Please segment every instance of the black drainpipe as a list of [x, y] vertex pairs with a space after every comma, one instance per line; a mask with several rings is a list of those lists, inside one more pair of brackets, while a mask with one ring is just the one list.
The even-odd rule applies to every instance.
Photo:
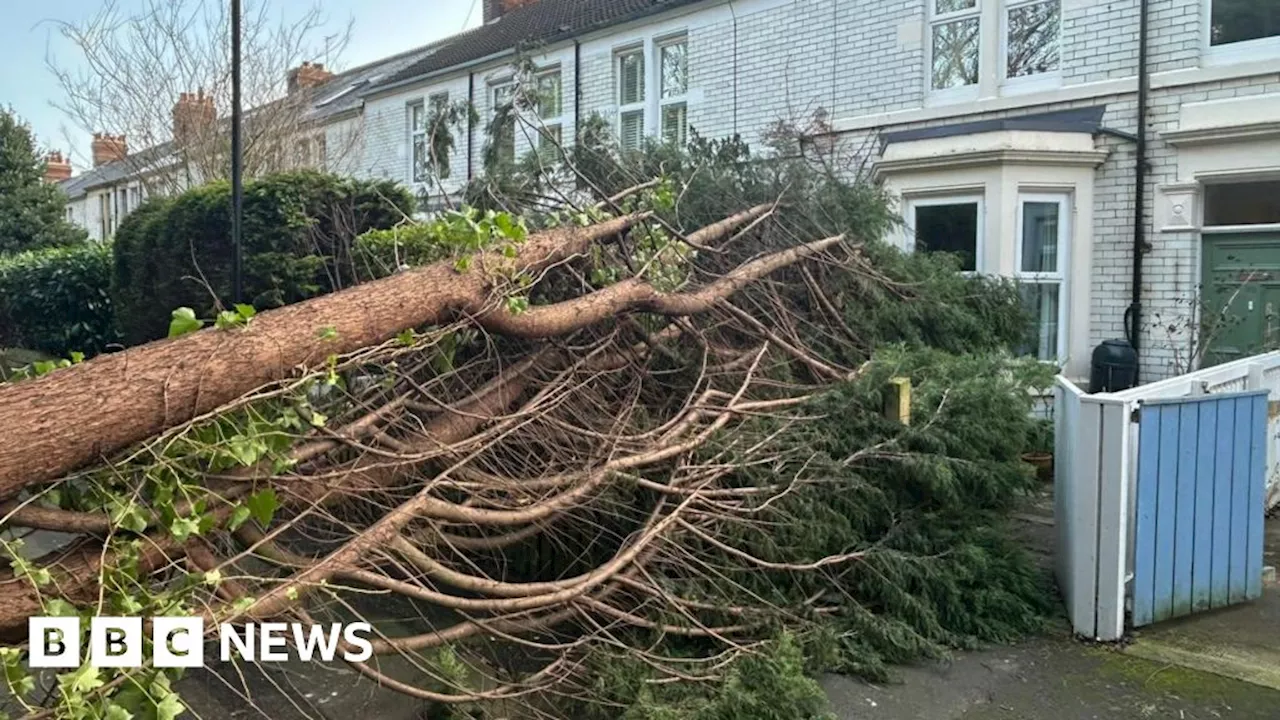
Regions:
[[581, 99], [580, 47], [579, 41], [574, 39], [574, 95], [573, 118], [573, 131], [574, 145], [577, 146], [580, 141], [580, 118], [579, 111]]
[[474, 101], [474, 73], [470, 72], [468, 77], [467, 140], [467, 177], [468, 185], [473, 179], [473, 141], [474, 119], [475, 106]]
[[1131, 304], [1125, 312], [1126, 337], [1136, 352], [1140, 347], [1140, 334], [1142, 311], [1143, 258], [1148, 246], [1145, 240], [1145, 188], [1147, 177], [1147, 130], [1146, 126], [1149, 88], [1149, 77], [1147, 72], [1149, 35], [1148, 30], [1149, 0], [1139, 0], [1139, 43], [1137, 117], [1135, 163], [1133, 268]]

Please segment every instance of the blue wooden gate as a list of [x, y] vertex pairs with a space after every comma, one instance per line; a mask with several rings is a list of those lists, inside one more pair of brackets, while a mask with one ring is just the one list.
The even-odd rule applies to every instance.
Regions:
[[1142, 401], [1140, 412], [1132, 600], [1132, 625], [1136, 627], [1183, 615], [1243, 602], [1261, 595], [1267, 423], [1267, 391]]

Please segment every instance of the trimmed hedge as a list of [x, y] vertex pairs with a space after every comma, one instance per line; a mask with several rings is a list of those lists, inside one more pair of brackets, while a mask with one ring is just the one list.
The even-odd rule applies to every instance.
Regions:
[[[354, 238], [370, 229], [389, 228], [413, 212], [413, 198], [406, 190], [388, 181], [363, 181], [310, 171], [275, 174], [244, 184], [244, 300], [259, 309], [277, 307], [346, 287], [369, 277], [352, 252]], [[231, 199], [229, 183], [219, 182], [193, 189], [173, 198], [153, 198], [125, 219], [114, 237], [115, 266], [111, 292], [123, 338], [130, 345], [165, 337], [172, 309], [186, 305], [205, 318], [212, 315], [218, 299], [228, 306], [232, 291]]]
[[74, 350], [89, 355], [100, 353], [110, 344], [119, 342], [110, 295], [112, 255], [110, 247], [94, 243], [61, 248], [54, 248], [0, 256], [0, 346], [19, 347], [43, 351], [63, 358]]

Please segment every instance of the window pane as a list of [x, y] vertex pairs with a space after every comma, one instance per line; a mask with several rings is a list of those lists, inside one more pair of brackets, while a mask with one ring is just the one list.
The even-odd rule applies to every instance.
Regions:
[[510, 85], [502, 85], [494, 88], [493, 91], [494, 100], [493, 104], [495, 109], [511, 103], [514, 91], [514, 86]]
[[662, 125], [661, 130], [664, 141], [682, 145], [686, 142], [687, 114], [687, 107], [684, 102], [664, 105], [662, 109], [661, 120]]
[[977, 4], [977, 0], [936, 0], [935, 5], [935, 14], [940, 14], [974, 8]]
[[642, 110], [624, 112], [621, 116], [619, 137], [621, 148], [629, 150], [639, 148], [644, 134], [644, 114]]
[[976, 84], [978, 80], [980, 19], [973, 17], [940, 24], [933, 27], [932, 60], [932, 81], [934, 89], [942, 89]]
[[537, 82], [538, 104], [540, 118], [555, 118], [561, 116], [561, 107], [562, 97], [560, 72], [556, 71], [555, 73], [540, 76]]
[[1060, 219], [1060, 204], [1056, 202], [1023, 202], [1022, 253], [1021, 270], [1025, 272], [1058, 272], [1058, 251]]
[[924, 205], [915, 207], [916, 250], [926, 252], [946, 252], [959, 254], [962, 270], [976, 271], [978, 203], [958, 203], [941, 205]]
[[413, 155], [412, 160], [413, 178], [414, 182], [422, 182], [426, 180], [428, 176], [429, 157], [426, 138], [421, 135], [416, 135], [413, 140]]
[[1060, 285], [1056, 283], [1028, 283], [1021, 286], [1022, 301], [1033, 319], [1033, 332], [1028, 345], [1022, 348], [1023, 354], [1036, 356], [1039, 360], [1058, 360], [1058, 338]]
[[561, 132], [561, 126], [557, 125], [552, 125], [542, 129], [539, 136], [539, 145], [538, 152], [544, 162], [553, 162], [559, 159], [560, 154]]
[[410, 107], [410, 126], [413, 131], [421, 131], [425, 126], [425, 114], [421, 103], [416, 103]]
[[687, 85], [687, 44], [681, 43], [663, 46], [661, 50], [661, 97], [665, 98], [682, 96], [686, 93]]
[[644, 58], [641, 52], [638, 51], [619, 56], [619, 82], [620, 104], [628, 104], [642, 102], [644, 98]]
[[1212, 0], [1211, 7], [1210, 36], [1212, 45], [1221, 45], [1262, 38], [1280, 36], [1280, 3], [1275, 0]]
[[1205, 224], [1210, 226], [1263, 224], [1280, 223], [1280, 181], [1264, 182], [1205, 185]]
[[439, 93], [432, 95], [429, 99], [429, 107], [432, 115], [441, 113], [446, 110], [448, 103], [448, 92], [444, 93]]
[[1050, 1], [1013, 8], [1008, 12], [1008, 43], [1007, 76], [1011, 78], [1044, 73], [1057, 69], [1059, 61], [1060, 0]]

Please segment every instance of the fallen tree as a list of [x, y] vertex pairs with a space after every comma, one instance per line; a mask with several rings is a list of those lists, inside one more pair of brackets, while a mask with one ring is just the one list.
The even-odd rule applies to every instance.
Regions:
[[[815, 717], [822, 700], [805, 669], [843, 669], [879, 676], [887, 664], [1034, 628], [1042, 591], [1035, 572], [999, 524], [1030, 478], [1017, 459], [1027, 429], [1024, 365], [999, 352], [963, 359], [918, 348], [871, 351], [886, 339], [853, 331], [848, 318], [925, 296], [932, 288], [884, 268], [894, 262], [874, 244], [873, 196], [854, 195], [841, 210], [864, 221], [820, 232], [811, 206], [735, 198], [721, 220], [682, 233], [672, 186], [633, 181], [639, 192], [605, 202], [614, 218], [578, 211], [526, 218], [543, 228], [525, 240], [513, 215], [493, 220], [513, 231], [431, 266], [256, 317], [243, 326], [206, 330], [5, 387], [0, 396], [63, 408], [85, 400], [84, 384], [113, 393], [122, 430], [97, 427], [109, 440], [91, 453], [77, 446], [92, 433], [42, 424], [70, 447], [51, 460], [54, 442], [0, 456], [7, 526], [76, 529], [82, 537], [69, 549], [34, 560], [9, 542], [12, 569], [0, 582], [0, 631], [17, 638], [31, 614], [193, 614], [234, 624], [284, 618], [323, 622], [371, 619], [374, 657], [351, 665], [361, 677], [434, 706], [507, 716], [518, 703], [525, 716], [630, 717], [746, 717], [746, 706]], [[168, 671], [156, 668], [66, 673], [42, 701], [16, 650], [4, 655], [29, 718], [59, 713], [156, 715], [175, 706]], [[913, 424], [901, 426], [879, 412], [888, 379], [901, 374], [917, 383]], [[976, 301], [1016, 316], [1008, 288], [977, 278], [960, 278]], [[993, 334], [985, 351], [1016, 339]]]

